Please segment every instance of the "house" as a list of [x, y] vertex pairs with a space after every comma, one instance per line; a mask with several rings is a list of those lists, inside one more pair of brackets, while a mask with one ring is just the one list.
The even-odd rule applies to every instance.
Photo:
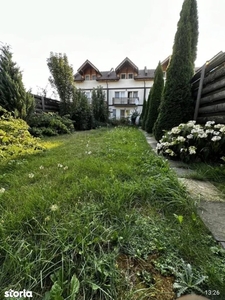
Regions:
[[[88, 60], [83, 63], [74, 76], [74, 81], [77, 88], [85, 92], [86, 95], [91, 103], [91, 97], [92, 89], [98, 86], [102, 86], [106, 96], [106, 100], [110, 114], [110, 118], [114, 118], [118, 119], [131, 116], [132, 112], [136, 110], [141, 113], [143, 105], [144, 99], [147, 99], [149, 93], [154, 81], [154, 75], [155, 69], [147, 69], [147, 66], [140, 70], [127, 56], [116, 68], [112, 68], [108, 71], [101, 71]], [[166, 71], [170, 57], [169, 57], [162, 63], [163, 70]]]

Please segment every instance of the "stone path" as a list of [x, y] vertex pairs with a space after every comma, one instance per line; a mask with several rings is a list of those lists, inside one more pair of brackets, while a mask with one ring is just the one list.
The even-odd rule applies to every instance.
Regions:
[[[171, 169], [176, 173], [181, 183], [185, 185], [192, 198], [198, 200], [198, 213], [204, 223], [210, 231], [217, 242], [221, 244], [225, 249], [225, 199], [214, 185], [207, 181], [201, 181], [188, 178], [191, 174], [195, 173], [195, 171], [191, 170], [188, 165], [182, 162], [169, 160], [168, 161], [170, 164]], [[157, 142], [154, 138], [143, 131], [147, 141], [155, 153], [157, 153], [156, 148]]]

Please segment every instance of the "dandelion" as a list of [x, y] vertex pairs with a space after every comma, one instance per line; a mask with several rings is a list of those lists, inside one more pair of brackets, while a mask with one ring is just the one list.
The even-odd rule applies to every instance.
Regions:
[[40, 170], [44, 169], [44, 166], [41, 165], [39, 168]]
[[0, 190], [0, 194], [3, 194], [5, 192], [5, 188], [1, 188]]
[[215, 142], [216, 141], [218, 141], [222, 138], [219, 136], [214, 136], [214, 138], [213, 136], [211, 140]]
[[195, 154], [196, 154], [196, 147], [195, 146], [191, 146], [187, 149], [189, 150], [189, 154], [192, 154], [190, 155]]
[[52, 210], [53, 212], [58, 210], [59, 209], [58, 205], [54, 204], [50, 207], [51, 212]]
[[28, 177], [31, 178], [35, 177], [34, 176], [34, 174], [33, 173], [29, 173]]
[[64, 166], [62, 164], [58, 164], [58, 168], [62, 168]]

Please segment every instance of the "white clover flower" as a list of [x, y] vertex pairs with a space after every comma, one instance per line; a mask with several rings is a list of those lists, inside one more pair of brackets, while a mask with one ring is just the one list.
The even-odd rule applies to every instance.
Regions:
[[193, 134], [190, 134], [188, 135], [187, 136], [188, 139], [193, 139]]
[[40, 170], [44, 169], [44, 166], [41, 165], [39, 168]]
[[48, 216], [43, 220], [46, 222], [50, 221], [51, 217], [50, 219], [50, 216]]
[[0, 194], [3, 194], [5, 192], [5, 188], [1, 188], [0, 190]]
[[184, 142], [186, 139], [182, 136], [178, 136], [176, 140], [180, 142]]
[[54, 204], [50, 207], [51, 212], [52, 210], [53, 212], [58, 210], [59, 209], [58, 205]]
[[88, 151], [87, 155], [88, 154], [89, 156], [92, 152], [93, 151]]
[[32, 174], [31, 172], [28, 176], [29, 178], [33, 178], [34, 176], [33, 172]]
[[64, 170], [67, 170], [68, 168], [68, 166], [66, 166], [65, 165]]
[[64, 166], [62, 164], [58, 164], [58, 168], [62, 168]]
[[211, 140], [214, 141], [218, 141], [222, 138], [219, 136], [213, 136]]
[[190, 146], [188, 149], [190, 154], [196, 154], [196, 149], [198, 149], [194, 146]]

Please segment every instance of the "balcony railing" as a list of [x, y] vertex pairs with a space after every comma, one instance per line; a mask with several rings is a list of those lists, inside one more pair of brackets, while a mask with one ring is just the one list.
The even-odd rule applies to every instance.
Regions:
[[133, 98], [129, 97], [131, 98], [125, 97], [114, 97], [113, 100], [113, 105], [129, 105], [134, 106], [132, 105], [137, 105], [139, 101], [139, 97], [131, 97]]

